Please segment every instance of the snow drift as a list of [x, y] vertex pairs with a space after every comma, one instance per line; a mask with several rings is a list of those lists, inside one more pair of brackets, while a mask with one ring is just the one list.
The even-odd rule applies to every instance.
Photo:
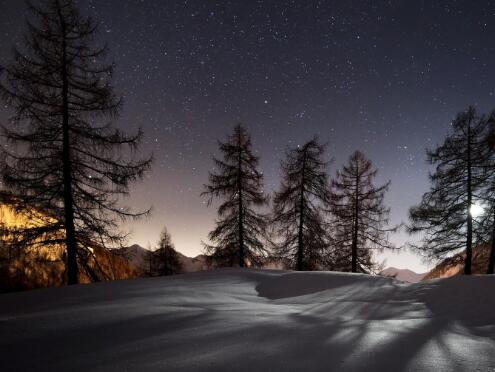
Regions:
[[173, 276], [46, 289], [0, 296], [0, 349], [2, 353], [2, 371], [38, 370], [53, 371], [120, 371], [124, 370], [155, 371], [364, 371], [489, 371], [495, 369], [495, 277], [484, 276], [460, 277], [407, 284], [388, 278], [354, 274], [315, 272], [310, 273], [227, 269]]

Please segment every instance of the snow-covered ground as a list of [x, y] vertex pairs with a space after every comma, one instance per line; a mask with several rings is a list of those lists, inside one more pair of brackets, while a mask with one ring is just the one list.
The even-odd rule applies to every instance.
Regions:
[[387, 278], [353, 274], [323, 273], [317, 272], [307, 273], [226, 269], [168, 277], [114, 282], [0, 295], [0, 371], [250, 371], [392, 371], [495, 371], [495, 276], [456, 277], [407, 285]]

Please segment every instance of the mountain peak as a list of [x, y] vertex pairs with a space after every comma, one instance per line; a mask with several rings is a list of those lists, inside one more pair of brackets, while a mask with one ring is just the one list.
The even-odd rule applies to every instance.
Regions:
[[422, 280], [427, 273], [417, 273], [409, 269], [400, 269], [393, 267], [389, 267], [379, 272], [379, 276], [392, 277], [400, 281], [412, 283], [416, 283]]

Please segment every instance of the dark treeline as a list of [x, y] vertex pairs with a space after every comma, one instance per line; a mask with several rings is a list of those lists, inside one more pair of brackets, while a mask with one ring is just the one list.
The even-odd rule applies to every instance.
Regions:
[[[58, 247], [62, 252], [57, 259], [63, 267], [62, 281], [69, 284], [79, 283], [81, 274], [94, 281], [112, 278], [112, 264], [100, 262], [101, 251], [122, 246], [127, 236], [118, 229], [122, 220], [148, 215], [149, 210], [135, 212], [120, 204], [121, 197], [127, 195], [131, 183], [140, 180], [151, 167], [151, 158], [140, 159], [135, 157], [142, 135], [141, 130], [130, 136], [111, 126], [123, 104], [112, 88], [113, 64], [106, 62], [107, 49], [94, 44], [98, 34], [98, 22], [81, 15], [72, 0], [46, 0], [38, 6], [28, 5], [30, 16], [23, 46], [13, 51], [13, 63], [0, 67], [0, 96], [14, 114], [8, 124], [3, 125], [1, 134], [7, 145], [0, 148], [1, 201], [27, 220], [22, 224], [10, 225], [0, 220], [0, 267], [12, 271], [11, 262], [18, 262], [45, 247]], [[204, 248], [211, 266], [261, 267], [271, 260], [296, 270], [333, 270], [368, 273], [380, 270], [374, 252], [395, 248], [388, 236], [399, 228], [389, 224], [389, 209], [383, 202], [390, 183], [375, 185], [377, 170], [362, 152], [356, 151], [334, 177], [329, 176], [329, 159], [324, 145], [316, 137], [294, 148], [288, 148], [280, 165], [281, 181], [271, 200], [263, 188], [263, 175], [248, 132], [239, 124], [226, 140], [220, 143], [221, 157], [214, 159], [215, 167], [203, 192], [209, 203], [220, 199], [216, 226]], [[482, 244], [492, 244], [485, 271], [493, 274], [495, 263], [495, 114], [483, 115], [471, 107], [453, 120], [451, 131], [441, 145], [427, 151], [428, 161], [434, 169], [430, 176], [431, 187], [418, 204], [410, 209], [408, 232], [422, 234], [422, 242], [412, 247], [432, 261], [448, 258], [464, 260], [464, 274], [472, 274], [473, 249]], [[168, 233], [164, 230], [157, 248], [147, 256], [147, 275], [169, 275], [183, 270]], [[482, 206], [485, 213], [478, 217], [473, 216], [473, 206]], [[45, 250], [43, 260], [53, 262], [53, 252]], [[38, 257], [29, 264], [36, 264], [43, 261]]]
[[[256, 229], [251, 229], [250, 239], [254, 239], [252, 233], [258, 230], [258, 243], [263, 239], [268, 250], [260, 250], [266, 260], [276, 259], [285, 267], [300, 270], [312, 270], [323, 269], [366, 273], [379, 271], [379, 267], [374, 260], [373, 252], [396, 248], [389, 240], [389, 234], [396, 231], [400, 226], [389, 226], [389, 208], [384, 205], [384, 198], [391, 182], [378, 186], [373, 183], [377, 171], [363, 153], [356, 151], [349, 157], [349, 162], [330, 180], [328, 173], [329, 160], [325, 160], [325, 147], [315, 138], [302, 145], [288, 150], [281, 164], [281, 187], [274, 194], [271, 212], [265, 212], [265, 219], [259, 215]], [[435, 168], [430, 175], [431, 189], [424, 194], [420, 203], [410, 209], [408, 231], [411, 235], [420, 233], [422, 238], [419, 244], [409, 244], [413, 249], [421, 254], [428, 260], [448, 259], [455, 263], [463, 262], [465, 275], [472, 274], [473, 249], [490, 243], [490, 252], [486, 260], [484, 272], [493, 275], [495, 264], [495, 113], [488, 115], [478, 114], [472, 106], [465, 111], [460, 112], [452, 123], [452, 129], [441, 145], [427, 151], [428, 162]], [[226, 246], [239, 248], [237, 241], [242, 241], [242, 229], [238, 229], [237, 240], [226, 239], [217, 247], [208, 247], [207, 253], [214, 255], [226, 250]], [[231, 182], [235, 185], [236, 174], [222, 167], [219, 173], [209, 177], [223, 178], [232, 177]], [[239, 192], [230, 192], [225, 203], [239, 203], [242, 196]], [[244, 256], [245, 260], [239, 266], [259, 266], [259, 256], [255, 262]], [[257, 192], [264, 205], [267, 198], [260, 195], [262, 185], [259, 181]], [[483, 213], [475, 218], [472, 208], [482, 208]], [[217, 266], [225, 266], [226, 261], [237, 264], [237, 260], [216, 261]], [[267, 230], [266, 221], [271, 221], [272, 228]], [[218, 211], [221, 217], [224, 213], [222, 205]], [[234, 249], [233, 256], [240, 257]], [[250, 137], [242, 130], [244, 136]]]
[[328, 166], [330, 161], [326, 159], [326, 147], [316, 137], [297, 147], [288, 149], [281, 163], [281, 185], [274, 194], [270, 212], [265, 211], [269, 197], [263, 193], [262, 175], [257, 168], [258, 158], [252, 155], [250, 135], [239, 124], [225, 143], [220, 143], [220, 149], [224, 157], [222, 161], [215, 158], [216, 172], [211, 173], [203, 195], [218, 198], [222, 200], [218, 210], [217, 227], [210, 234], [210, 238], [217, 245], [206, 245], [206, 252], [213, 266], [243, 266], [261, 267], [266, 261], [276, 261], [281, 266], [297, 270], [333, 270], [366, 273], [377, 273], [381, 267], [374, 260], [373, 252], [396, 248], [388, 239], [389, 233], [397, 230], [396, 226], [388, 226], [389, 208], [384, 206], [384, 197], [390, 183], [376, 187], [373, 180], [377, 173], [372, 164], [361, 152], [356, 151], [334, 179], [330, 180]]

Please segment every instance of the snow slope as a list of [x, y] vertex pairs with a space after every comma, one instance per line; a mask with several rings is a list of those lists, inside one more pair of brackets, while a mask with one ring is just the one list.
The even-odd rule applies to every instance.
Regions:
[[416, 283], [420, 281], [425, 277], [426, 273], [420, 274], [408, 269], [398, 269], [394, 267], [388, 267], [380, 272], [379, 275], [387, 277], [395, 278], [397, 280], [410, 283]]
[[456, 277], [413, 284], [406, 284], [387, 278], [362, 275], [315, 272], [310, 273], [226, 269], [175, 276], [112, 282], [0, 295], [0, 347], [2, 371], [199, 371], [392, 371], [494, 371], [495, 362], [495, 276]]

